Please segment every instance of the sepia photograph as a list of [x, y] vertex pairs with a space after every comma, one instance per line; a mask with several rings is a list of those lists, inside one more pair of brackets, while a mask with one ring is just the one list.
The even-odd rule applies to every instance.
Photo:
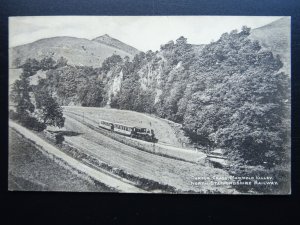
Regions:
[[104, 192], [123, 193], [261, 195], [291, 195], [291, 17], [287, 16], [19, 16], [9, 18], [9, 89], [9, 140], [8, 163], [8, 191]]

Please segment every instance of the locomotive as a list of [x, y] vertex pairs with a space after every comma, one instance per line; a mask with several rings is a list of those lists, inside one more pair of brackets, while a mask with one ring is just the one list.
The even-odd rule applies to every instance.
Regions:
[[123, 135], [138, 139], [150, 142], [153, 142], [155, 143], [159, 140], [155, 137], [154, 130], [152, 129], [137, 127], [129, 126], [117, 123], [113, 123], [109, 121], [101, 120], [99, 122], [99, 127], [118, 133]]

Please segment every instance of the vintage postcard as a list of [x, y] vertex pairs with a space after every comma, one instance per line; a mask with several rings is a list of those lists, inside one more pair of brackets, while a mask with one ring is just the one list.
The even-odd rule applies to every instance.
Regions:
[[27, 16], [29, 17], [9, 17], [9, 156], [8, 187], [10, 191], [49, 191], [202, 194], [291, 194], [291, 64], [290, 49], [291, 17], [248, 16]]

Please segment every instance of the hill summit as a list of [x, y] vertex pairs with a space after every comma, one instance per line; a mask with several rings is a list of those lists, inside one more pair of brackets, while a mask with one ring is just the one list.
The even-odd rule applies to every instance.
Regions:
[[138, 54], [139, 52], [139, 50], [120, 41], [116, 39], [111, 37], [107, 34], [103, 35], [93, 39], [91, 40], [102, 44], [103, 44], [119, 49], [128, 53], [132, 55]]

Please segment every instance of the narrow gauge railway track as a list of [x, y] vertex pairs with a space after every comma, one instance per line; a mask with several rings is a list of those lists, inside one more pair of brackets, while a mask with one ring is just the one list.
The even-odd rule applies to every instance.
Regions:
[[82, 118], [88, 117], [99, 122], [102, 120], [122, 124], [126, 126], [138, 127], [138, 128], [142, 127], [154, 130], [155, 136], [160, 142], [165, 143], [181, 148], [183, 147], [176, 134], [176, 130], [170, 126], [167, 122], [159, 118], [153, 117], [146, 114], [128, 110], [122, 110], [105, 108], [95, 107], [70, 106], [64, 106], [63, 109], [64, 112], [69, 111], [67, 112], [72, 112], [80, 114]]
[[[66, 136], [65, 141], [72, 144], [76, 147], [80, 147], [82, 151], [100, 160], [110, 166], [124, 171], [128, 174], [138, 178], [145, 179], [156, 182], [159, 184], [174, 187], [176, 192], [185, 193], [190, 191], [199, 193], [204, 193], [218, 189], [224, 189], [222, 192], [226, 193], [233, 190], [224, 187], [196, 186], [191, 183], [195, 177], [202, 176], [213, 176], [217, 174], [226, 176], [226, 171], [209, 167], [199, 164], [197, 164], [160, 156], [159, 155], [142, 151], [115, 140], [107, 136], [84, 124], [81, 119], [74, 119], [76, 116], [71, 117], [65, 113], [66, 119], [65, 127], [67, 130], [79, 132], [79, 136]], [[149, 191], [165, 191], [165, 189], [156, 188], [154, 185]], [[148, 185], [145, 182], [145, 187]]]
[[[119, 125], [130, 128], [135, 128], [135, 127], [124, 125], [126, 124], [120, 124], [107, 121], [103, 120], [98, 120], [100, 121], [91, 118], [87, 116], [83, 116], [83, 114], [81, 114], [69, 111], [64, 111], [65, 113], [69, 113], [77, 116], [82, 119], [82, 122], [86, 122], [84, 121], [86, 120], [91, 122], [90, 126], [92, 123], [95, 128], [99, 128], [108, 131], [113, 132], [117, 134], [132, 138], [135, 140], [145, 141], [147, 142], [154, 143], [158, 143], [157, 139], [155, 140], [148, 140], [140, 138], [136, 135], [137, 136], [131, 136], [129, 131], [122, 132], [118, 131], [121, 129], [114, 130], [111, 130], [111, 126], [105, 125], [106, 126], [101, 125], [100, 127], [99, 122], [99, 121], [104, 122], [111, 124], [114, 124], [114, 126], [118, 126]], [[163, 144], [163, 142], [158, 142], [161, 144]], [[144, 129], [148, 129], [146, 128], [141, 128]]]
[[191, 150], [178, 148], [173, 146], [156, 143], [149, 142], [142, 140], [125, 136], [97, 126], [98, 121], [85, 116], [84, 118], [80, 114], [72, 112], [66, 111], [65, 114], [74, 119], [79, 121], [90, 128], [106, 136], [122, 143], [130, 146], [142, 151], [168, 158], [192, 163], [197, 163], [204, 160], [206, 156], [204, 153], [196, 152]]

